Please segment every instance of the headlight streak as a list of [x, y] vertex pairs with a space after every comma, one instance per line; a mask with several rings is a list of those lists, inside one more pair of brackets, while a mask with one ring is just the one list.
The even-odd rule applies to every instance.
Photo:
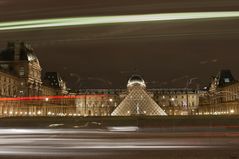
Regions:
[[163, 21], [186, 20], [206, 19], [217, 18], [238, 18], [239, 16], [239, 11], [219, 11], [217, 12], [195, 12], [173, 13], [167, 13], [151, 14], [131, 15], [127, 15], [105, 16], [95, 16], [85, 17], [63, 18], [50, 19], [32, 20], [21, 21], [9, 22], [4, 22], [0, 23], [0, 31], [21, 30], [33, 29], [48, 28], [56, 28], [61, 27], [78, 26], [91, 25], [106, 24], [123, 23], [144, 22]]

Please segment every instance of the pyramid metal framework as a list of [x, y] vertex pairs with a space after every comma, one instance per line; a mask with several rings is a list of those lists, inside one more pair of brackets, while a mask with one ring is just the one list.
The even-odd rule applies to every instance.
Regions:
[[129, 90], [129, 93], [125, 98], [119, 105], [112, 113], [111, 115], [114, 116], [123, 116], [142, 115], [150, 116], [163, 115], [167, 115], [161, 108], [150, 96], [146, 91], [145, 87], [143, 87], [139, 85], [134, 85], [136, 86], [132, 86]]

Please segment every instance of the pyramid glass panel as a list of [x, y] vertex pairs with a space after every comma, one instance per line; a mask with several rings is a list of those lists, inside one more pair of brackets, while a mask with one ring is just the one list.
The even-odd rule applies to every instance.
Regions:
[[137, 79], [133, 76], [134, 78], [131, 77], [131, 78], [128, 83], [128, 89], [129, 93], [128, 94], [125, 98], [119, 105], [112, 113], [111, 115], [114, 116], [123, 116], [142, 115], [146, 115], [150, 116], [157, 115], [167, 115], [160, 107], [150, 96], [146, 91], [145, 86], [145, 84], [143, 80], [139, 78], [141, 80], [134, 80]]

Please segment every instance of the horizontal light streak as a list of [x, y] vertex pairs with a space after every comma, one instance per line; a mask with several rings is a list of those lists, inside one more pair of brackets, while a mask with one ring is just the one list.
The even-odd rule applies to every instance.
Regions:
[[31, 29], [48, 28], [66, 27], [73, 26], [91, 25], [104, 24], [125, 23], [140, 22], [161, 21], [184, 20], [204, 19], [217, 18], [235, 18], [239, 17], [239, 11], [218, 11], [216, 12], [192, 12], [172, 13], [168, 13], [150, 14], [128, 15], [105, 16], [94, 16], [84, 17], [62, 18], [49, 19], [33, 20], [20, 21], [10, 22], [4, 22], [0, 23], [0, 31], [19, 30]]
[[69, 96], [71, 95], [67, 96], [33, 96], [25, 97], [21, 97], [7, 98], [9, 97], [4, 98], [0, 98], [0, 101], [17, 101], [21, 100], [19, 101], [24, 100], [43, 100], [47, 101], [51, 99], [71, 99], [82, 98], [95, 97], [102, 98], [100, 97], [104, 97], [108, 96], [104, 94], [101, 94], [97, 95], [83, 95]]

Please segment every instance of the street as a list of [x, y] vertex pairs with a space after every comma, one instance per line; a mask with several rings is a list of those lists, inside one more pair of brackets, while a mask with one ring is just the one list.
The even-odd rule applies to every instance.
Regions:
[[166, 159], [175, 158], [239, 158], [239, 132], [234, 132], [211, 131], [195, 132], [197, 131], [174, 132], [160, 131], [157, 129], [142, 129], [135, 127], [113, 127], [105, 129], [27, 129], [1, 129], [0, 134], [0, 158], [62, 158], [131, 158], [157, 158], [162, 157]]

